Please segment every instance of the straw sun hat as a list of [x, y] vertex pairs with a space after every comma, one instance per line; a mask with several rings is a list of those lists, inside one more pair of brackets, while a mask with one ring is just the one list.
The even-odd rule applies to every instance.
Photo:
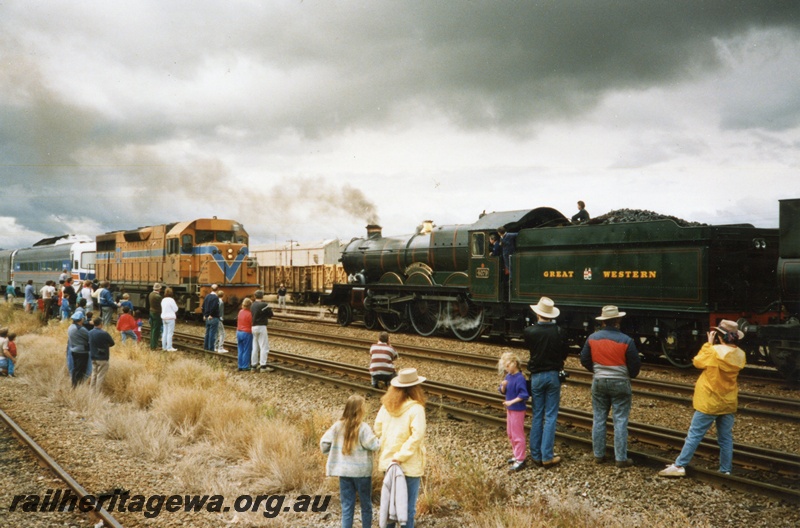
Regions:
[[596, 316], [596, 320], [605, 320], [623, 317], [626, 315], [626, 312], [620, 312], [617, 306], [608, 305], [603, 307], [601, 312], [601, 316], [597, 317]]
[[548, 319], [554, 319], [558, 317], [560, 313], [559, 309], [555, 307], [553, 300], [548, 297], [541, 297], [537, 305], [530, 305], [530, 307], [534, 313]]
[[408, 387], [420, 384], [426, 380], [426, 378], [418, 375], [416, 368], [406, 368], [400, 370], [397, 376], [391, 380], [391, 384], [396, 387], [402, 388], [403, 387]]

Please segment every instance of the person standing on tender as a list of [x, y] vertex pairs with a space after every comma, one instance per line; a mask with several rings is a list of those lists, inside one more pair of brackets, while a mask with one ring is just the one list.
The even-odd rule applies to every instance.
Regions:
[[746, 353], [738, 347], [738, 343], [745, 336], [734, 321], [722, 320], [716, 329], [720, 334], [712, 330], [707, 334], [708, 340], [694, 358], [693, 363], [696, 368], [704, 370], [696, 383], [693, 399], [694, 415], [683, 447], [675, 462], [658, 473], [661, 477], [685, 477], [685, 466], [689, 464], [699, 444], [712, 424], [716, 424], [717, 440], [720, 450], [720, 459], [719, 472], [729, 475], [732, 470], [734, 416], [738, 406], [738, 390], [737, 379], [740, 371], [746, 364]]

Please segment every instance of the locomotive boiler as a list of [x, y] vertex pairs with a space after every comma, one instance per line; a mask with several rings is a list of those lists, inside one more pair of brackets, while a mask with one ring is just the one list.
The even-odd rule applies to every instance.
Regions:
[[[573, 343], [580, 345], [595, 328], [595, 318], [604, 304], [615, 304], [627, 313], [623, 330], [637, 340], [640, 351], [646, 355], [664, 355], [677, 366], [689, 366], [709, 328], [725, 318], [768, 331], [768, 327], [797, 315], [797, 305], [786, 301], [797, 298], [797, 237], [779, 236], [779, 229], [756, 228], [749, 224], [684, 226], [671, 219], [634, 222], [573, 225], [556, 210], [545, 207], [529, 210], [484, 214], [473, 224], [436, 227], [425, 221], [411, 236], [383, 237], [379, 226], [368, 226], [367, 237], [351, 241], [343, 250], [342, 261], [349, 283], [336, 285], [321, 303], [337, 307], [339, 321], [343, 326], [359, 318], [371, 329], [379, 324], [392, 333], [409, 326], [421, 336], [449, 330], [462, 340], [472, 340], [483, 334], [517, 339], [534, 317], [529, 307], [544, 295], [553, 298], [561, 309], [560, 325], [564, 327]], [[517, 234], [515, 250], [505, 271], [502, 257], [491, 256], [488, 239], [500, 227]], [[785, 350], [775, 339], [771, 347], [752, 330], [752, 338], [744, 341], [750, 362], [769, 362], [772, 349]], [[785, 200], [781, 210], [782, 225], [792, 223], [794, 233], [800, 223], [798, 200]]]
[[97, 279], [110, 281], [113, 289], [128, 292], [135, 306], [148, 310], [147, 297], [156, 281], [173, 289], [176, 302], [185, 314], [199, 313], [204, 296], [210, 292], [212, 283], [225, 293], [225, 317], [232, 316], [244, 297], [252, 295], [258, 288], [256, 263], [248, 255], [248, 234], [238, 221], [214, 218], [143, 227], [132, 230], [110, 232], [97, 236]]

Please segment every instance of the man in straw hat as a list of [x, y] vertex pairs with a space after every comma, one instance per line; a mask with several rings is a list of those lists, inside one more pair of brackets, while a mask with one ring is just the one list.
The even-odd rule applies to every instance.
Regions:
[[537, 304], [529, 306], [537, 317], [537, 323], [526, 328], [524, 332], [524, 341], [530, 352], [530, 358], [527, 365], [530, 373], [530, 385], [532, 401], [532, 422], [530, 434], [530, 451], [534, 465], [550, 467], [560, 463], [562, 457], [554, 455], [554, 447], [557, 417], [560, 402], [561, 382], [558, 375], [563, 368], [568, 352], [564, 331], [554, 323], [560, 312], [553, 300], [547, 297], [542, 297]]
[[707, 333], [708, 339], [693, 360], [694, 367], [703, 370], [696, 384], [693, 399], [694, 415], [683, 447], [675, 462], [659, 473], [661, 477], [685, 477], [685, 467], [691, 460], [697, 447], [712, 424], [716, 424], [717, 440], [720, 450], [720, 460], [719, 471], [729, 475], [732, 469], [734, 416], [738, 403], [738, 392], [737, 379], [739, 371], [746, 365], [746, 353], [738, 347], [738, 343], [745, 336], [734, 321], [722, 320], [719, 325]]
[[641, 365], [641, 360], [634, 341], [620, 330], [620, 321], [626, 312], [620, 312], [617, 306], [608, 305], [603, 307], [600, 316], [595, 319], [601, 321], [604, 327], [589, 336], [581, 352], [581, 365], [594, 374], [592, 386], [593, 423], [592, 440], [595, 463], [605, 462], [606, 440], [606, 423], [610, 409], [613, 409], [614, 441], [615, 465], [621, 468], [632, 466], [634, 462], [627, 457], [627, 429], [632, 397], [630, 380], [638, 375]]

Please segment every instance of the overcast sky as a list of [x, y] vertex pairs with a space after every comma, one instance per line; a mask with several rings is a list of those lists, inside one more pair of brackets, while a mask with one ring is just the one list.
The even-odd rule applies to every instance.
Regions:
[[90, 234], [215, 215], [242, 221], [256, 243], [360, 237], [368, 220], [382, 224], [386, 235], [410, 233], [425, 218], [440, 224], [470, 224], [483, 212], [553, 207], [571, 217], [580, 198], [594, 217], [618, 208], [637, 208], [713, 224], [748, 222], [760, 227], [777, 227], [779, 198], [800, 198], [800, 1], [708, 1], [700, 0], [406, 1], [71, 1], [1, 0], [0, 19], [0, 247], [26, 246], [41, 238], [68, 233]]

